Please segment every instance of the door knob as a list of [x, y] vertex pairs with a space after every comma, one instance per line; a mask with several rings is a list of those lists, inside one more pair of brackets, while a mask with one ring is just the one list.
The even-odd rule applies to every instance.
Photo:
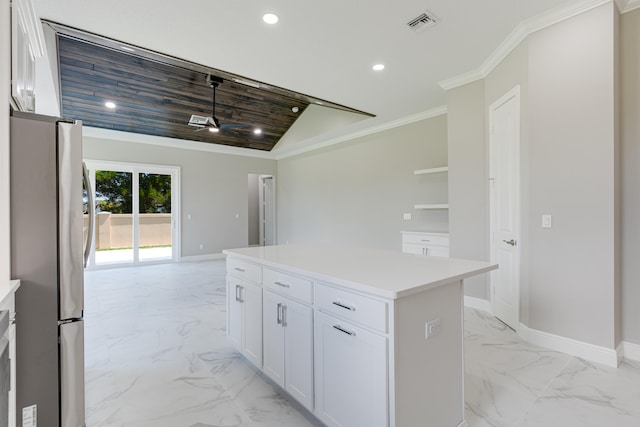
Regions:
[[516, 245], [516, 241], [513, 239], [509, 240], [503, 240], [503, 242], [509, 245], [514, 246]]

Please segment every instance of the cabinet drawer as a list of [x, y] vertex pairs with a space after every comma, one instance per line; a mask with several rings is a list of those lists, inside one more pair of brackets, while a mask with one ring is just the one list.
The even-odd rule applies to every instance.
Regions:
[[273, 290], [279, 293], [299, 300], [312, 305], [313, 299], [313, 286], [311, 281], [306, 279], [301, 278], [266, 268], [263, 271], [263, 287], [269, 289]]
[[383, 332], [387, 332], [388, 312], [388, 305], [384, 302], [322, 284], [316, 284], [315, 289], [315, 301], [316, 307], [326, 312], [334, 314], [349, 320], [372, 328]]
[[410, 234], [406, 233], [408, 234], [403, 234], [403, 243], [410, 244], [418, 244], [430, 246], [434, 245], [437, 246], [449, 246], [449, 236], [446, 234], [440, 234], [420, 233]]
[[227, 273], [235, 276], [241, 279], [257, 283], [262, 283], [262, 268], [255, 264], [250, 263], [234, 258], [227, 258]]

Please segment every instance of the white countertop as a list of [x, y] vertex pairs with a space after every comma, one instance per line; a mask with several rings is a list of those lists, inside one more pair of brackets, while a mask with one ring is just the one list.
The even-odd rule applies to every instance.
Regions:
[[6, 298], [13, 294], [17, 290], [20, 285], [20, 280], [11, 280], [4, 283], [0, 283], [0, 305], [4, 304]]
[[460, 280], [496, 269], [498, 265], [485, 262], [439, 257], [434, 257], [368, 249], [321, 245], [280, 245], [223, 250], [226, 255], [257, 262], [267, 266], [284, 268], [289, 271], [323, 281], [327, 281], [366, 293], [392, 299], [400, 298], [451, 282]]

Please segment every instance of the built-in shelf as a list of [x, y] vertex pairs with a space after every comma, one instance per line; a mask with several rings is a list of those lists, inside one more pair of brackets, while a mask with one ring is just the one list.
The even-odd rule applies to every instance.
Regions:
[[432, 173], [447, 172], [448, 170], [448, 165], [444, 167], [433, 168], [416, 170], [414, 172], [415, 175], [431, 174]]
[[424, 209], [428, 210], [443, 209], [448, 209], [450, 205], [446, 204], [416, 204], [415, 206], [414, 204], [414, 209]]

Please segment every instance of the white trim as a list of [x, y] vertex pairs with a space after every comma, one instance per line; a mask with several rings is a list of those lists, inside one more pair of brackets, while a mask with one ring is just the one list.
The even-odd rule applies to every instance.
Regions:
[[621, 345], [622, 349], [621, 353], [624, 358], [635, 361], [640, 361], [640, 344], [636, 344], [628, 342], [622, 342]]
[[395, 120], [387, 122], [368, 128], [325, 140], [319, 143], [300, 148], [293, 148], [289, 150], [275, 151], [274, 155], [276, 160], [283, 159], [330, 146], [373, 134], [381, 132], [420, 121], [439, 116], [447, 113], [447, 106], [441, 106], [419, 113], [411, 115]]
[[[531, 18], [520, 23], [477, 69], [462, 74], [439, 82], [439, 85], [446, 91], [484, 78], [501, 62], [505, 59], [507, 55], [521, 43], [526, 37], [535, 32], [578, 15], [605, 4], [612, 2], [614, 0], [585, 0], [576, 4], [572, 4], [551, 9], [537, 16]], [[631, 0], [635, 3], [639, 0]], [[629, 4], [624, 10], [627, 11]]]
[[14, 0], [13, 4], [18, 14], [18, 19], [20, 19], [27, 36], [32, 55], [36, 58], [43, 57], [46, 53], [46, 46], [41, 22], [35, 11], [33, 0]]
[[473, 297], [468, 296], [464, 296], [464, 306], [483, 311], [492, 315], [493, 315], [493, 307], [491, 301], [484, 299]]
[[520, 322], [518, 335], [526, 341], [533, 344], [579, 357], [609, 366], [614, 367], [618, 367], [618, 350], [612, 349], [580, 341], [529, 328]]
[[[624, 6], [619, 5], [621, 13], [623, 14], [637, 9], [640, 8], [640, 0], [628, 0]], [[622, 3], [624, 3], [624, 0], [622, 0]]]
[[214, 260], [225, 259], [226, 257], [227, 256], [222, 253], [214, 253], [210, 254], [200, 255], [189, 256], [185, 256], [181, 257], [179, 262], [193, 262], [210, 260]]
[[159, 146], [177, 149], [182, 149], [209, 152], [258, 158], [274, 159], [274, 155], [269, 152], [258, 150], [228, 146], [219, 144], [211, 144], [193, 141], [157, 136], [125, 132], [114, 130], [83, 126], [83, 136], [104, 139], [129, 142]]

